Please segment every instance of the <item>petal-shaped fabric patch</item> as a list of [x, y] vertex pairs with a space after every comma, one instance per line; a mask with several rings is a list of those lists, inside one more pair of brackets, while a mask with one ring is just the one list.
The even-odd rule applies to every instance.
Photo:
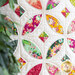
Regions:
[[50, 47], [47, 53], [47, 57], [45, 58], [49, 59], [53, 56], [55, 56], [61, 49], [61, 47], [64, 41], [63, 37], [62, 39], [60, 39], [53, 43]]
[[74, 19], [69, 26], [68, 29], [67, 33], [69, 33], [67, 34], [71, 33], [75, 31], [75, 19]]
[[40, 0], [26, 0], [29, 4], [38, 9], [42, 9], [42, 6]]
[[[8, 17], [6, 16], [4, 19], [10, 22], [10, 24], [13, 24], [12, 28], [13, 32], [14, 35], [18, 35], [17, 28], [15, 27], [15, 23]], [[11, 29], [8, 29], [8, 27], [6, 31], [8, 34], [8, 30], [10, 33], [9, 33], [11, 36]], [[10, 26], [11, 26], [12, 25], [10, 25]]]
[[18, 61], [20, 65], [20, 69], [27, 63], [22, 59], [24, 58], [19, 58]]
[[25, 75], [39, 75], [42, 67], [42, 64], [39, 64], [35, 66]]
[[59, 70], [55, 65], [49, 64], [47, 62], [46, 66], [48, 71], [50, 75], [60, 75], [59, 72]]
[[8, 4], [9, 2], [9, 0], [7, 0], [5, 4], [1, 6], [4, 6]]
[[72, 71], [67, 75], [75, 75], [75, 66], [73, 66]]
[[53, 30], [58, 33], [63, 34], [63, 28], [60, 24], [58, 20], [54, 17], [50, 15], [47, 14], [46, 17], [47, 21], [49, 25], [52, 29]]
[[60, 2], [60, 0], [48, 0], [47, 6], [46, 10], [47, 8], [47, 10], [52, 9], [57, 6]]
[[72, 51], [75, 53], [75, 40], [70, 38], [66, 39], [68, 40], [68, 44]]
[[31, 42], [27, 40], [22, 40], [23, 45], [25, 49], [28, 53], [29, 55], [33, 56], [33, 57], [38, 59], [42, 59], [42, 56], [40, 50], [37, 48], [39, 47], [37, 47]]
[[18, 6], [15, 10], [15, 12], [20, 18], [22, 16], [25, 11], [24, 11], [22, 7]]
[[42, 14], [38, 14], [40, 15], [36, 15], [32, 18], [27, 21], [24, 27], [22, 34], [23, 35], [27, 33], [29, 33], [33, 32], [35, 28], [39, 25], [42, 17]]
[[71, 4], [75, 7], [75, 0], [70, 0]]

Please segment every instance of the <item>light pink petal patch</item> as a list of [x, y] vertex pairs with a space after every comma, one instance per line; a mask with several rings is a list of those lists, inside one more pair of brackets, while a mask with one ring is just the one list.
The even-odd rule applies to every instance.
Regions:
[[25, 75], [39, 75], [42, 67], [42, 64], [39, 64], [35, 66]]
[[69, 26], [68, 29], [67, 33], [69, 33], [67, 34], [71, 33], [75, 31], [75, 19], [74, 19]]
[[48, 63], [47, 62], [46, 67], [50, 75], [61, 75], [59, 73], [59, 69], [54, 65]]

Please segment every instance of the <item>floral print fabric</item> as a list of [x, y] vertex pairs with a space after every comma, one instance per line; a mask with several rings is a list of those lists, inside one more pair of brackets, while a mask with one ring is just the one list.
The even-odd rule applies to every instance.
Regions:
[[72, 71], [67, 75], [75, 75], [75, 66], [73, 66]]
[[66, 39], [68, 40], [68, 44], [72, 51], [75, 53], [75, 40], [70, 38]]
[[46, 17], [47, 21], [49, 25], [54, 31], [58, 33], [63, 34], [63, 28], [60, 24], [58, 20], [54, 17], [50, 15], [47, 14]]
[[60, 0], [48, 0], [47, 7], [46, 9], [48, 10], [53, 8], [57, 6], [60, 2]]
[[[46, 68], [48, 71], [50, 75], [61, 75], [63, 73], [59, 74], [61, 72], [59, 71], [59, 67], [58, 67], [59, 65], [58, 66], [55, 66], [55, 65], [51, 65], [52, 62], [54, 63], [57, 64], [56, 60], [55, 60], [55, 58], [52, 58], [54, 56], [62, 49], [62, 51], [61, 52], [64, 51], [66, 49], [66, 47], [65, 48], [63, 48], [64, 46], [62, 47], [63, 43], [66, 44], [64, 43], [64, 39], [67, 38], [67, 33], [65, 37], [65, 32], [63, 31], [66, 30], [69, 35], [70, 33], [75, 31], [75, 28], [74, 25], [75, 25], [75, 22], [74, 22], [75, 20], [74, 19], [68, 28], [68, 29], [67, 28], [65, 29], [66, 26], [66, 23], [64, 23], [64, 21], [63, 21], [63, 17], [64, 19], [69, 19], [69, 16], [68, 15], [70, 14], [70, 12], [72, 12], [71, 8], [68, 7], [67, 8], [64, 8], [64, 9], [63, 8], [64, 6], [61, 9], [63, 9], [62, 11], [58, 9], [58, 7], [56, 7], [59, 4], [59, 9], [62, 6], [62, 4], [64, 5], [63, 3], [59, 4], [61, 0], [47, 0], [49, 2], [46, 4], [47, 7], [45, 9], [43, 5], [43, 3], [45, 5], [45, 3], [44, 0], [26, 0], [24, 2], [26, 1], [26, 3], [24, 4], [24, 5], [22, 5], [23, 1], [20, 0], [19, 3], [18, 7], [15, 9], [15, 12], [12, 13], [16, 13], [15, 15], [18, 15], [19, 17], [17, 17], [17, 21], [22, 21], [22, 22], [20, 22], [20, 26], [18, 26], [18, 29], [19, 29], [19, 36], [17, 37], [19, 40], [22, 40], [22, 41], [19, 41], [19, 44], [22, 43], [21, 47], [24, 47], [20, 50], [23, 51], [23, 52], [20, 52], [20, 57], [22, 57], [22, 56], [25, 58], [26, 58], [26, 56], [28, 56], [28, 55], [23, 54], [24, 51], [26, 53], [27, 52], [30, 56], [33, 56], [34, 58], [37, 58], [37, 59], [32, 59], [31, 61], [28, 61], [28, 58], [32, 58], [32, 57], [28, 57], [25, 61], [23, 58], [21, 58], [18, 61], [20, 63], [20, 68], [21, 68], [21, 70], [23, 70], [22, 67], [25, 67], [26, 68], [26, 71], [22, 71], [22, 72], [25, 72], [23, 74], [25, 74], [26, 75], [27, 74], [27, 75], [40, 75], [40, 74], [43, 75], [42, 72], [43, 70], [45, 70], [45, 69], [42, 69], [42, 64], [45, 64], [45, 66], [47, 66], [47, 68]], [[70, 61], [71, 63], [70, 58], [67, 56], [66, 52], [65, 52], [66, 55], [62, 59], [59, 60], [62, 61], [62, 63], [66, 61]], [[54, 43], [53, 44], [51, 44], [51, 46], [49, 47], [49, 49], [47, 48], [48, 46], [47, 45], [49, 45], [49, 43], [51, 43], [51, 42], [49, 42], [51, 40], [52, 41], [56, 39], [54, 36], [59, 37], [59, 38], [63, 38], [63, 39], [57, 39], [57, 41], [54, 41]], [[72, 38], [72, 41], [69, 42], [69, 46], [71, 47], [72, 50], [75, 53], [75, 51], [74, 51], [74, 43]], [[73, 75], [75, 73], [75, 70], [73, 68], [71, 68], [71, 70], [68, 72], [70, 75]], [[42, 51], [37, 47], [37, 43], [40, 44], [38, 43], [38, 40], [40, 41], [41, 44], [43, 44], [39, 47], [44, 51]], [[30, 66], [33, 66], [31, 65], [29, 66], [29, 63], [34, 64], [37, 63], [38, 65], [35, 65], [34, 67], [29, 70]], [[50, 27], [53, 31], [55, 31], [55, 33], [52, 33], [52, 32], [48, 32], [47, 28], [49, 29], [48, 27], [50, 26]], [[16, 27], [13, 26], [12, 29], [16, 30], [14, 32], [15, 32], [15, 34], [18, 34], [17, 31]], [[24, 22], [25, 19], [24, 19], [25, 17], [29, 19], [26, 21], [26, 23], [24, 24], [24, 26], [22, 25], [23, 23], [22, 22]], [[69, 1], [68, 0], [66, 0], [67, 1], [70, 3], [70, 1], [71, 1], [72, 4], [75, 5], [73, 4], [74, 2], [73, 0], [69, 0]], [[63, 57], [61, 55], [60, 56], [58, 55], [57, 56], [59, 56], [57, 60], [59, 63], [57, 63], [61, 65], [58, 59], [59, 59], [59, 57]], [[10, 21], [11, 23], [13, 23], [11, 19], [9, 20], [9, 19], [5, 18], [7, 20]], [[63, 24], [62, 25], [60, 25], [60, 21], [59, 20], [63, 21], [63, 22], [62, 22]], [[46, 50], [48, 50], [48, 52], [46, 53], [46, 55], [42, 54], [45, 53]], [[67, 70], [67, 65], [65, 64], [66, 68], [64, 68], [63, 70], [65, 69], [65, 70]], [[39, 61], [41, 61], [42, 62], [42, 64], [38, 64]], [[24, 35], [29, 33], [32, 33], [32, 34], [29, 35]], [[33, 13], [34, 16], [33, 17], [29, 18], [30, 16], [32, 16]], [[25, 13], [25, 11], [28, 12], [25, 15], [23, 15]], [[46, 31], [49, 34], [47, 35], [45, 32]], [[36, 41], [36, 44], [35, 43], [33, 43], [33, 41]], [[62, 16], [62, 19], [58, 17]], [[53, 9], [54, 8], [56, 7], [57, 9], [55, 10], [55, 9]], [[54, 16], [48, 14], [53, 14]], [[35, 29], [36, 29], [37, 33], [35, 32]], [[40, 33], [40, 30], [42, 31], [42, 33]], [[60, 14], [57, 12], [60, 11]], [[40, 38], [43, 42], [40, 41]], [[34, 7], [30, 7], [30, 5]], [[40, 10], [36, 10], [36, 9], [40, 9]], [[36, 13], [36, 15], [34, 15], [34, 13]], [[22, 50], [24, 48], [25, 51]], [[62, 16], [63, 14], [65, 17]], [[47, 19], [46, 21], [43, 20]], [[52, 38], [53, 40], [49, 39]], [[66, 2], [66, 5], [67, 5], [67, 2]], [[24, 9], [27, 9], [27, 10], [24, 10]], [[39, 14], [37, 14], [37, 11]], [[45, 22], [45, 23], [42, 23], [42, 22]], [[65, 25], [63, 26], [63, 24], [65, 24]], [[63, 27], [64, 27], [64, 30], [63, 30]], [[56, 34], [56, 33], [59, 33], [59, 34]], [[29, 40], [26, 40], [26, 39], [29, 39]], [[41, 46], [44, 46], [41, 48]], [[20, 4], [21, 6], [19, 6]], [[51, 11], [50, 9], [52, 9]], [[48, 11], [49, 9], [50, 11]], [[71, 11], [69, 11], [69, 10], [71, 10]], [[29, 12], [31, 12], [30, 14]], [[45, 15], [47, 16], [45, 17]], [[54, 16], [56, 16], [56, 18]], [[49, 23], [47, 24], [47, 22]], [[47, 26], [49, 24], [49, 26]], [[23, 31], [21, 31], [23, 29]], [[22, 33], [20, 34], [20, 32]], [[60, 35], [61, 33], [62, 35]], [[25, 40], [23, 40], [24, 38]], [[52, 59], [50, 59], [51, 57]], [[34, 60], [33, 62], [32, 60]], [[46, 62], [47, 64], [45, 64]], [[26, 66], [25, 64], [27, 64]], [[65, 73], [64, 75], [66, 75]], [[65, 0], [64, 0], [65, 3]], [[29, 5], [29, 8], [28, 5]], [[32, 8], [35, 7], [35, 8]], [[16, 17], [13, 17], [16, 18]], [[37, 35], [40, 34], [40, 35]], [[37, 41], [36, 38], [37, 38]], [[39, 60], [36, 60], [39, 59]], [[73, 64], [72, 67], [73, 67]], [[23, 9], [23, 8], [25, 8]], [[35, 8], [37, 8], [35, 9]], [[68, 9], [70, 9], [68, 10]], [[68, 18], [67, 17], [68, 16]], [[42, 18], [42, 20], [41, 19]], [[44, 19], [44, 18], [46, 18]], [[19, 20], [19, 19], [21, 19]], [[41, 24], [43, 24], [41, 25]], [[46, 24], [44, 25], [44, 24]], [[22, 27], [20, 28], [20, 27]], [[21, 34], [23, 34], [21, 35]], [[35, 34], [33, 35], [33, 34]], [[25, 39], [25, 38], [27, 38]], [[43, 52], [41, 53], [41, 52]], [[36, 62], [34, 63], [34, 62]], [[41, 70], [42, 69], [42, 71]], [[45, 74], [45, 75], [47, 75]], [[63, 0], [62, 1], [63, 1]], [[21, 2], [20, 1], [21, 1]], [[73, 1], [73, 2], [72, 1]], [[26, 4], [26, 5], [25, 4]], [[30, 5], [29, 4], [30, 4]], [[42, 4], [42, 5], [41, 4]], [[8, 6], [8, 5], [7, 6]], [[24, 5], [25, 5], [25, 6]], [[24, 6], [24, 7], [23, 6]], [[6, 7], [5, 7], [6, 8]], [[22, 7], [23, 7], [23, 8]], [[42, 7], [43, 7], [43, 8]], [[74, 7], [73, 7], [74, 8]], [[68, 8], [68, 9], [67, 8]], [[41, 14], [42, 13], [42, 14]], [[62, 13], [62, 14], [61, 14]], [[61, 14], [61, 15], [60, 14]], [[12, 15], [13, 16], [13, 15]], [[23, 16], [22, 15], [23, 15]], [[59, 16], [58, 15], [59, 15]], [[22, 17], [21, 16], [22, 16]], [[58, 18], [58, 19], [57, 19]], [[10, 20], [11, 20], [11, 21]], [[23, 20], [23, 21], [22, 20]], [[46, 26], [47, 26], [47, 27]], [[21, 30], [20, 30], [21, 29]], [[66, 30], [67, 29], [67, 30]], [[50, 30], [51, 31], [51, 30]], [[34, 31], [34, 32], [33, 31]], [[44, 32], [43, 32], [44, 31]], [[33, 32], [33, 33], [32, 32]], [[39, 32], [39, 33], [38, 33]], [[51, 34], [51, 35], [50, 34]], [[19, 37], [19, 38], [18, 37]], [[54, 37], [54, 38], [53, 38]], [[34, 39], [33, 39], [34, 38]], [[31, 40], [32, 40], [32, 41]], [[20, 46], [20, 45], [19, 45]], [[22, 45], [23, 45], [23, 46]], [[61, 47], [62, 47], [62, 48]], [[63, 53], [62, 53], [63, 54]], [[23, 55], [22, 54], [23, 54]], [[25, 56], [24, 56], [25, 55]], [[41, 59], [41, 60], [40, 60]], [[49, 60], [48, 59], [49, 59]], [[52, 61], [51, 61], [52, 60]], [[26, 62], [27, 61], [27, 62]], [[38, 62], [37, 62], [38, 61]], [[61, 67], [60, 68], [61, 68]], [[66, 71], [65, 71], [66, 72]], [[41, 73], [40, 72], [41, 72]], [[48, 74], [48, 73], [47, 73]]]
[[50, 75], [60, 75], [58, 74], [59, 70], [56, 66], [55, 66], [51, 64], [48, 64], [47, 62], [46, 66], [48, 71]]
[[20, 69], [22, 69], [22, 67], [27, 63], [22, 59], [24, 58], [19, 58], [18, 61], [20, 65]]
[[20, 18], [22, 16], [25, 11], [24, 11], [22, 7], [18, 6], [15, 10], [15, 12]]
[[64, 8], [61, 13], [62, 13], [64, 17], [67, 17], [70, 13], [70, 11], [66, 8]]
[[47, 57], [45, 58], [49, 59], [53, 56], [55, 56], [61, 49], [61, 47], [64, 41], [64, 39], [60, 39], [58, 40], [51, 45], [47, 53]]
[[39, 75], [40, 72], [42, 67], [42, 64], [39, 64], [35, 66], [25, 75]]
[[26, 0], [29, 4], [38, 9], [42, 9], [42, 6], [40, 0]]
[[48, 39], [48, 35], [44, 32], [40, 34], [39, 38], [44, 42]]
[[68, 29], [67, 33], [69, 33], [67, 34], [71, 33], [75, 31], [75, 19], [74, 19], [69, 26]]
[[40, 50], [31, 42], [26, 40], [22, 40], [23, 45], [25, 49], [29, 54], [29, 55], [33, 56], [33, 57], [38, 59], [42, 59], [42, 56]]
[[41, 14], [37, 15], [36, 15], [32, 18], [27, 21], [24, 27], [22, 34], [23, 35], [34, 31], [34, 30], [40, 23], [42, 16]]

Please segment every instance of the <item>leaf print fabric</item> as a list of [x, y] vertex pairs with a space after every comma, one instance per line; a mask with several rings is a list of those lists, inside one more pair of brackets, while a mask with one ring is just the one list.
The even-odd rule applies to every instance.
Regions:
[[47, 53], [47, 57], [45, 58], [49, 59], [53, 56], [55, 56], [61, 49], [61, 47], [64, 41], [64, 39], [60, 39], [58, 40], [51, 45]]
[[27, 51], [29, 55], [33, 56], [33, 57], [38, 59], [42, 59], [42, 56], [40, 50], [31, 42], [26, 40], [22, 40], [23, 45], [26, 51]]
[[39, 25], [42, 17], [42, 14], [38, 14], [40, 15], [36, 15], [32, 18], [27, 21], [25, 25], [23, 30], [22, 35], [33, 32], [35, 28]]

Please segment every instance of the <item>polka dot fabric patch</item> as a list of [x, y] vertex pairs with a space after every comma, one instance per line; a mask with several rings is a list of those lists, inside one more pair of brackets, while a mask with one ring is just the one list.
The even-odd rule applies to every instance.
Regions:
[[[20, 69], [20, 71], [19, 75], [74, 75], [75, 73], [75, 37], [75, 1], [73, 0], [18, 0], [18, 4], [15, 4], [15, 8], [14, 11], [11, 10], [9, 6], [8, 2], [3, 6], [0, 8], [0, 12], [9, 16], [4, 17], [6, 24], [8, 20], [9, 23], [11, 23], [7, 25], [10, 27], [13, 23], [12, 29], [5, 28], [7, 29], [6, 33], [10, 33], [11, 37], [11, 39], [16, 40], [18, 40], [18, 44], [16, 49], [14, 52], [14, 54], [18, 61]], [[15, 34], [16, 35], [11, 35], [11, 33], [13, 32], [9, 32], [10, 30], [14, 30], [13, 34]], [[0, 17], [1, 18], [1, 15]], [[1, 19], [0, 20], [1, 22]]]

